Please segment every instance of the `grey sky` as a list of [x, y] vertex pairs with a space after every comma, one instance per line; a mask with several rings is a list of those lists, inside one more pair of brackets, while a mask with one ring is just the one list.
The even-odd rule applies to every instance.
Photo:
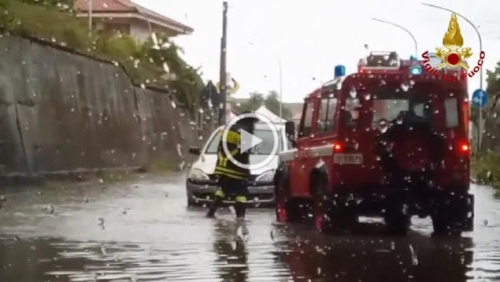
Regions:
[[[281, 58], [283, 69], [283, 101], [301, 101], [304, 96], [319, 86], [321, 82], [332, 78], [334, 65], [345, 64], [348, 73], [354, 72], [358, 61], [365, 53], [363, 44], [369, 44], [371, 50], [395, 50], [407, 58], [414, 52], [413, 42], [407, 34], [397, 28], [372, 21], [372, 16], [397, 23], [412, 31], [418, 41], [420, 53], [442, 45], [442, 39], [446, 31], [450, 16], [447, 12], [426, 7], [413, 0], [352, 0], [348, 1], [328, 0], [229, 0], [228, 72], [243, 86], [237, 96], [245, 96], [252, 91], [266, 92], [279, 89], [279, 71], [277, 58]], [[191, 26], [195, 29], [193, 34], [175, 40], [184, 48], [187, 61], [195, 66], [202, 66], [204, 79], [218, 81], [221, 26], [222, 0], [134, 0], [138, 3]], [[492, 69], [500, 58], [500, 1], [471, 0], [429, 0], [428, 3], [447, 7], [465, 15], [479, 27], [483, 38], [483, 49], [486, 53], [486, 69]], [[465, 46], [472, 48], [474, 55], [469, 61], [476, 62], [478, 58], [479, 42], [473, 29], [466, 21], [459, 19]], [[470, 83], [471, 91], [479, 86], [479, 74]]]

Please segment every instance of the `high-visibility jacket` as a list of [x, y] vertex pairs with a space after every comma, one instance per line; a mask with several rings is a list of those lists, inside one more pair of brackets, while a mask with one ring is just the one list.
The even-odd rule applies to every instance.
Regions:
[[223, 148], [223, 142], [225, 142], [228, 150], [234, 160], [241, 164], [245, 165], [249, 165], [249, 154], [248, 150], [245, 152], [241, 152], [240, 148], [241, 140], [241, 132], [240, 134], [241, 125], [236, 124], [229, 128], [225, 128], [222, 133], [222, 137], [218, 147], [218, 157], [215, 170], [215, 175], [223, 175], [231, 178], [238, 179], [247, 179], [250, 175], [250, 170], [246, 168], [242, 168], [233, 162], [226, 153]]

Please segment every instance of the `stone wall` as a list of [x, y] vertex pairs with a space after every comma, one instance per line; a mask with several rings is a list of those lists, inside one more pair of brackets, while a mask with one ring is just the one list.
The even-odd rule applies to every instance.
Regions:
[[28, 174], [35, 175], [53, 172], [128, 167], [139, 167], [155, 161], [167, 161], [176, 164], [181, 162], [177, 149], [178, 143], [185, 157], [189, 146], [199, 143], [197, 131], [188, 113], [174, 101], [172, 97], [165, 90], [135, 85], [121, 66], [116, 63], [86, 56], [47, 43], [25, 38], [3, 35], [0, 39], [0, 156], [1, 174]]

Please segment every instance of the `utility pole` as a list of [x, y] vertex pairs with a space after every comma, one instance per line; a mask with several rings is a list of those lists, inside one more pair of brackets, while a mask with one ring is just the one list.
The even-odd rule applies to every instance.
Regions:
[[93, 26], [92, 20], [93, 14], [93, 0], [88, 0], [88, 22], [89, 36], [92, 36], [92, 24]]
[[227, 87], [226, 56], [227, 34], [227, 18], [228, 2], [224, 0], [223, 5], [223, 21], [221, 42], [220, 59], [220, 81], [219, 83], [220, 87], [221, 103], [219, 107], [220, 111], [219, 114], [219, 124], [222, 125], [226, 123], [226, 103]]

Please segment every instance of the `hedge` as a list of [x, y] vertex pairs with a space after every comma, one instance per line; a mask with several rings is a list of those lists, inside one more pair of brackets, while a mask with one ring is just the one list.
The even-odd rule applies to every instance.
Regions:
[[[177, 53], [182, 50], [173, 43], [167, 48], [156, 50], [152, 48], [153, 44], [151, 40], [141, 43], [131, 36], [114, 33], [99, 33], [95, 31], [89, 32], [87, 21], [76, 17], [75, 13], [70, 8], [66, 2], [50, 0], [0, 0], [0, 27], [13, 34], [38, 38], [56, 43], [74, 50], [103, 58], [108, 58], [122, 64], [133, 80], [139, 83], [160, 85], [170, 88], [179, 101], [193, 111], [197, 107], [199, 94], [204, 86], [198, 71], [189, 66]], [[168, 38], [159, 33], [158, 37], [162, 44], [168, 42]], [[164, 63], [168, 65], [170, 72], [169, 78], [165, 78]]]

